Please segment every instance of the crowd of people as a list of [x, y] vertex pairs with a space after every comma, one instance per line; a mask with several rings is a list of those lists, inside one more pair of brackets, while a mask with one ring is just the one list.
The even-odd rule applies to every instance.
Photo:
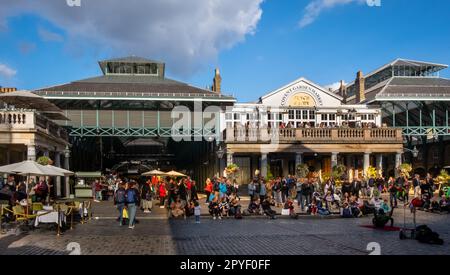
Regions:
[[203, 190], [198, 189], [195, 181], [188, 177], [178, 179], [167, 177], [153, 177], [140, 184], [136, 182], [117, 179], [117, 187], [115, 193], [115, 202], [119, 211], [120, 224], [124, 223], [122, 214], [125, 207], [128, 211], [129, 227], [134, 228], [135, 223], [136, 209], [140, 208], [143, 213], [151, 213], [154, 206], [154, 201], [159, 201], [159, 208], [167, 208], [169, 218], [186, 218], [192, 216], [196, 216], [196, 222], [200, 222], [200, 216], [202, 207], [198, 194], [202, 190], [206, 195], [205, 202], [209, 213], [214, 220], [220, 220], [226, 217], [240, 219], [244, 216], [253, 215], [265, 215], [274, 219], [278, 213], [272, 207], [282, 208], [282, 214], [289, 215], [293, 218], [297, 218], [299, 213], [311, 215], [329, 215], [334, 213], [346, 218], [355, 217], [371, 214], [379, 215], [391, 213], [401, 203], [406, 205], [410, 203], [409, 193], [410, 189], [414, 190], [413, 200], [421, 200], [421, 209], [430, 210], [449, 211], [450, 205], [448, 199], [445, 195], [437, 201], [433, 196], [435, 185], [430, 174], [423, 180], [416, 174], [411, 181], [403, 175], [397, 178], [370, 177], [366, 180], [355, 177], [352, 181], [344, 180], [338, 188], [336, 182], [332, 177], [322, 184], [318, 178], [298, 178], [291, 175], [268, 180], [257, 175], [247, 186], [247, 193], [250, 199], [246, 207], [242, 207], [239, 192], [239, 186], [236, 181], [226, 177], [216, 177], [206, 180]]
[[28, 180], [28, 190], [27, 187], [26, 180], [17, 180], [15, 176], [8, 176], [5, 180], [3, 179], [0, 180], [0, 201], [8, 202], [11, 207], [21, 203], [26, 204], [27, 197], [34, 202], [48, 203], [51, 198], [53, 185], [50, 180], [50, 178], [48, 182], [44, 177], [40, 177], [36, 183], [33, 177]]

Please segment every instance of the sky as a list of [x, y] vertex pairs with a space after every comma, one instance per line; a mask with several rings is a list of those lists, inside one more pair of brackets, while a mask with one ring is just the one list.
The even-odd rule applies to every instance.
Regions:
[[[0, 6], [0, 86], [31, 90], [96, 76], [101, 74], [97, 61], [117, 57], [135, 55], [166, 62], [167, 77], [185, 82], [201, 88], [212, 85], [215, 68], [219, 68], [223, 79], [222, 88], [224, 93], [235, 96], [240, 102], [257, 101], [259, 97], [302, 77], [326, 87], [335, 85], [341, 80], [352, 82], [358, 70], [368, 73], [397, 58], [402, 58], [446, 64], [450, 64], [450, 1], [446, 0], [147, 0], [2, 0]], [[450, 78], [450, 68], [441, 72], [442, 77]], [[81, 6], [69, 6], [68, 2], [75, 4], [79, 1]]]

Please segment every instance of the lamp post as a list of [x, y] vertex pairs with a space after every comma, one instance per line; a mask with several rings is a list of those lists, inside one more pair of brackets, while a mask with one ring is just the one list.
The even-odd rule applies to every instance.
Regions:
[[219, 146], [219, 148], [216, 152], [218, 160], [217, 159], [218, 167], [218, 171], [220, 177], [221, 167], [221, 161], [225, 153], [225, 150], [221, 147], [223, 146]]
[[414, 158], [417, 158], [419, 153], [419, 151], [415, 145], [414, 148], [412, 150], [407, 148], [404, 148], [404, 151], [411, 152]]

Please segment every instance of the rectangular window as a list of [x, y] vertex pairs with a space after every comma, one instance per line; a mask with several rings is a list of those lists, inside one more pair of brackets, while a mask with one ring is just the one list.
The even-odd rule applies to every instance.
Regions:
[[297, 120], [301, 120], [301, 111], [300, 110], [296, 110], [296, 118]]
[[234, 120], [240, 120], [240, 114], [238, 113], [234, 113]]
[[307, 120], [308, 118], [308, 110], [303, 110], [302, 112], [303, 120]]
[[311, 120], [315, 120], [315, 111], [314, 110], [310, 110], [309, 115], [309, 119]]
[[329, 120], [331, 121], [335, 121], [336, 119], [336, 115], [334, 114], [329, 114]]
[[295, 116], [295, 110], [289, 110], [289, 116], [288, 116], [290, 120], [293, 120]]
[[328, 119], [328, 114], [321, 114], [321, 120], [323, 121], [327, 121]]
[[226, 113], [225, 115], [225, 119], [228, 120], [232, 120], [233, 116], [232, 115], [234, 114], [230, 113]]
[[372, 121], [376, 120], [375, 119], [375, 116], [373, 114], [369, 114], [368, 119]]

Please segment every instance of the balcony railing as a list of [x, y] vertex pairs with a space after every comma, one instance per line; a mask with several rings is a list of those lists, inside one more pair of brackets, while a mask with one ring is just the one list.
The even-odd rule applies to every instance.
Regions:
[[226, 142], [231, 143], [271, 143], [275, 142], [286, 143], [369, 143], [403, 143], [402, 129], [392, 128], [287, 128], [281, 129], [259, 128], [241, 128], [228, 128], [226, 131]]
[[35, 111], [31, 110], [0, 110], [0, 131], [16, 131], [16, 130], [20, 131], [27, 130], [31, 131], [36, 130], [43, 132], [56, 137], [59, 137], [66, 140], [68, 136], [66, 130], [55, 123], [49, 120], [45, 117], [36, 113]]

